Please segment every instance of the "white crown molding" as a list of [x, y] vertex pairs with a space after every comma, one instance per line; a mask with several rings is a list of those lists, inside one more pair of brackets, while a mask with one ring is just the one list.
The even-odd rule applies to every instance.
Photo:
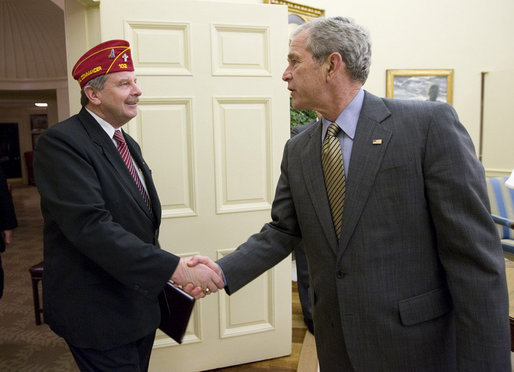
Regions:
[[80, 3], [87, 8], [94, 7], [95, 7], [99, 6], [100, 2], [100, 0], [76, 0]]
[[41, 90], [50, 89], [65, 88], [68, 86], [68, 82], [67, 78], [60, 78], [56, 79], [37, 79], [29, 80], [31, 79], [15, 80], [4, 80], [0, 81], [0, 90]]
[[49, 0], [51, 1], [55, 4], [62, 10], [64, 10], [64, 0]]

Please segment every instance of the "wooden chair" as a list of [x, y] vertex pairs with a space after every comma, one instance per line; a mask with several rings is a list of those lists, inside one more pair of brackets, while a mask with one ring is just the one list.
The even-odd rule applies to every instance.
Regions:
[[43, 311], [40, 301], [38, 286], [39, 282], [42, 280], [44, 268], [43, 266], [44, 262], [43, 261], [39, 263], [30, 267], [29, 270], [32, 282], [33, 295], [34, 303], [34, 307], [35, 319], [36, 325], [42, 325], [41, 319], [41, 315]]

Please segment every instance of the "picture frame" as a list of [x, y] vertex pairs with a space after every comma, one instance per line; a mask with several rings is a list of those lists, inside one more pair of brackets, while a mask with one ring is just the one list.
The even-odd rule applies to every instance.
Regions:
[[285, 0], [264, 0], [264, 3], [267, 4], [286, 5], [288, 8], [288, 15], [296, 15], [304, 20], [302, 22], [306, 22], [314, 18], [321, 17], [325, 16], [325, 10], [304, 5]]
[[47, 114], [31, 114], [30, 116], [31, 128], [32, 146], [34, 150], [39, 137], [48, 127], [48, 119]]
[[[286, 5], [288, 8], [288, 25], [299, 25], [306, 22], [310, 21], [314, 18], [323, 17], [325, 16], [325, 10], [304, 5], [285, 0], [264, 0], [264, 3], [267, 4]], [[292, 31], [290, 26], [290, 28], [290, 34]]]
[[386, 97], [391, 98], [417, 100], [430, 100], [434, 101], [445, 102], [451, 105], [453, 102], [453, 87], [454, 69], [388, 69], [386, 72]]

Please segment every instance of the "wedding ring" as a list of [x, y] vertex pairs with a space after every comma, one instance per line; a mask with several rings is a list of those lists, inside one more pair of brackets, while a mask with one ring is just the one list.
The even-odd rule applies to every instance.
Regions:
[[208, 294], [210, 291], [209, 287], [208, 289], [207, 287], [204, 291], [205, 294]]

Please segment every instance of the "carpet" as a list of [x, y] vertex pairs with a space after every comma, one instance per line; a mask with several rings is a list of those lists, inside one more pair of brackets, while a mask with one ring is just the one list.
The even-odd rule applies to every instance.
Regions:
[[0, 302], [0, 371], [7, 372], [24, 372], [79, 371], [64, 341], [53, 333], [46, 324], [36, 326], [34, 313], [31, 278], [28, 271], [29, 267], [41, 261], [43, 256], [42, 241], [42, 233], [43, 225], [39, 207], [39, 198], [35, 187], [13, 187], [13, 197], [19, 226], [14, 231], [13, 243], [7, 246], [7, 250], [2, 256], [5, 279], [4, 295]]

